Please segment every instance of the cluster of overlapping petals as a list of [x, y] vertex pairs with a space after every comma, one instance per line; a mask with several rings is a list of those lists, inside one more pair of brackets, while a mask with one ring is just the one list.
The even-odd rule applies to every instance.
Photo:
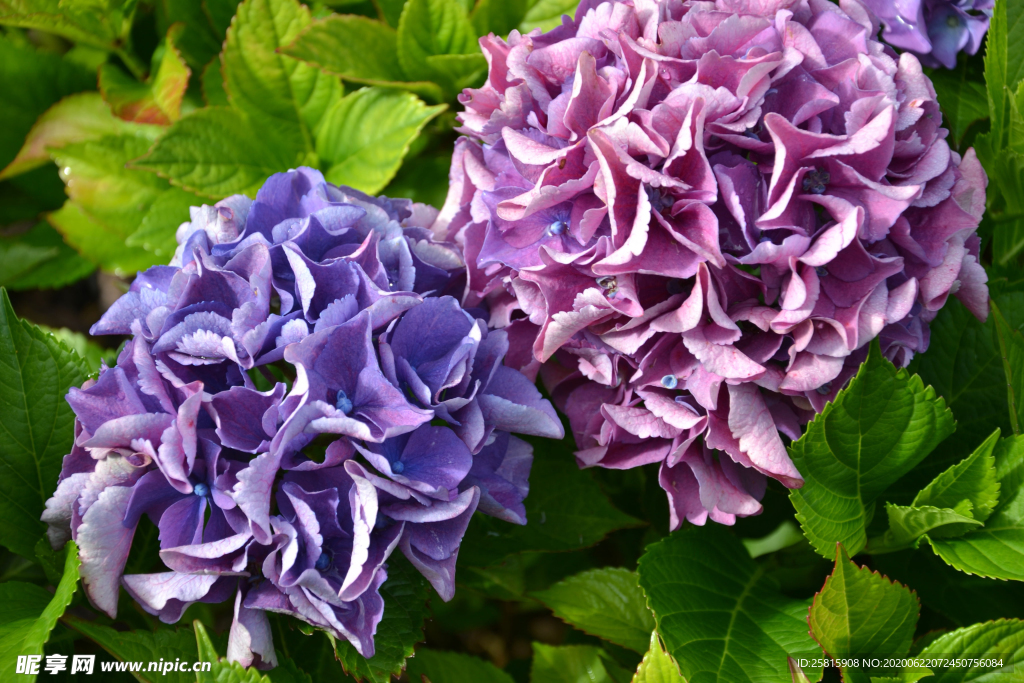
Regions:
[[433, 228], [463, 245], [468, 263], [468, 304], [488, 300], [492, 326], [508, 331], [511, 364], [542, 377], [573, 428], [579, 465], [622, 469], [660, 462], [660, 483], [669, 495], [672, 523], [734, 522], [736, 517], [759, 513], [767, 476], [793, 488], [803, 484], [779, 433], [793, 438], [853, 374], [876, 337], [887, 357], [902, 366], [928, 345], [928, 323], [953, 293], [981, 318], [987, 314], [986, 274], [977, 261], [987, 179], [972, 149], [962, 156], [951, 150], [933, 88], [913, 53], [898, 55], [875, 39], [878, 23], [858, 2], [817, 0], [583, 1], [575, 16], [550, 32], [480, 39], [490, 70], [484, 87], [462, 93], [461, 133], [452, 163], [450, 194]]
[[880, 19], [884, 27], [883, 40], [897, 48], [914, 52], [926, 66], [952, 68], [956, 66], [958, 53], [962, 51], [969, 55], [976, 54], [989, 27], [989, 22], [996, 0], [909, 0], [898, 2], [891, 0], [859, 0]]
[[[474, 510], [523, 525], [533, 449], [511, 432], [560, 437], [564, 434], [553, 408], [523, 374], [501, 364], [508, 346], [505, 331], [491, 331], [447, 293], [464, 287], [464, 265], [455, 246], [434, 240], [427, 229], [437, 210], [332, 186], [316, 171], [301, 169], [270, 177], [254, 201], [239, 195], [192, 211], [192, 221], [181, 225], [174, 262], [139, 273], [130, 288], [93, 327], [93, 334], [131, 335], [115, 365], [67, 396], [76, 416], [74, 449], [64, 460], [60, 483], [43, 516], [55, 548], [73, 537], [79, 546], [84, 587], [93, 606], [114, 617], [121, 586], [149, 612], [174, 623], [191, 603], [235, 600], [228, 655], [240, 663], [271, 666], [276, 662], [266, 611], [291, 614], [352, 643], [365, 657], [374, 654], [373, 637], [384, 607], [379, 588], [387, 579], [387, 559], [397, 547], [446, 600], [452, 598], [457, 551]], [[160, 558], [169, 571], [151, 574], [124, 574], [134, 535], [143, 514], [159, 529]]]

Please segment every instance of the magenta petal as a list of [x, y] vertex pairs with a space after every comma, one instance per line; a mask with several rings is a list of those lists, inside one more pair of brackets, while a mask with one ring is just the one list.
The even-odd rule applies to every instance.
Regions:
[[759, 471], [777, 479], [789, 488], [799, 488], [804, 481], [790, 459], [774, 425], [774, 421], [760, 393], [760, 388], [750, 384], [728, 385], [730, 403], [729, 418], [729, 427], [734, 437], [738, 440], [741, 451], [747, 455], [754, 467]]

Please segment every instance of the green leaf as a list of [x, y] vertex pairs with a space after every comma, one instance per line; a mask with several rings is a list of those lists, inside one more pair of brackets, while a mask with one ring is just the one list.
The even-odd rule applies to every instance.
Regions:
[[0, 25], [15, 26], [28, 29], [35, 29], [59, 35], [73, 41], [112, 51], [118, 51], [117, 44], [125, 17], [122, 8], [123, 3], [111, 3], [105, 6], [98, 6], [80, 2], [53, 0], [0, 0]]
[[190, 219], [189, 207], [203, 205], [203, 199], [192, 193], [173, 187], [160, 194], [153, 202], [143, 217], [138, 227], [126, 240], [126, 245], [140, 247], [152, 253], [163, 261], [168, 261], [177, 248], [176, 233], [178, 227]]
[[[76, 281], [90, 274], [95, 268], [95, 264], [83, 258], [67, 245], [57, 231], [47, 223], [41, 221], [25, 233], [12, 238], [0, 238], [0, 261], [5, 260], [12, 265], [0, 265], [0, 269], [5, 275], [0, 281], [0, 285], [15, 290], [56, 288]], [[22, 257], [23, 261], [16, 261], [19, 257], [11, 252], [19, 246], [29, 249]], [[46, 259], [36, 260], [35, 255], [47, 254]]]
[[445, 109], [444, 105], [428, 107], [411, 94], [374, 88], [365, 88], [352, 93], [341, 100], [325, 115], [316, 143], [316, 152], [326, 168], [325, 177], [327, 181], [339, 185], [347, 185], [371, 194], [379, 193], [394, 176], [410, 146], [427, 122]]
[[944, 122], [950, 130], [955, 145], [959, 145], [968, 129], [972, 124], [989, 116], [986, 88], [981, 78], [972, 73], [972, 64], [970, 60], [962, 59], [955, 70], [940, 68], [929, 73], [943, 113]]
[[[173, 630], [166, 626], [151, 632], [142, 630], [120, 631], [75, 617], [68, 616], [62, 620], [67, 626], [90, 639], [119, 661], [153, 662], [179, 659], [190, 662], [200, 661], [196, 645], [196, 638], [192, 630], [186, 627]], [[196, 675], [192, 672], [143, 671], [132, 674], [142, 683], [195, 683]]]
[[426, 63], [436, 75], [442, 83], [449, 84], [456, 91], [460, 91], [465, 88], [479, 85], [483, 80], [487, 67], [486, 58], [481, 54], [454, 54], [452, 55], [435, 55], [426, 57]]
[[993, 133], [977, 136], [975, 142], [979, 157], [982, 161], [990, 179], [987, 217], [993, 221], [992, 251], [994, 265], [1005, 267], [1011, 266], [1024, 247], [1024, 161], [1024, 157], [1019, 150], [1007, 147], [995, 147], [996, 139]]
[[408, 0], [403, 10], [398, 29], [397, 46], [398, 59], [407, 78], [414, 81], [436, 81], [448, 97], [455, 94], [455, 82], [450, 76], [432, 65], [427, 58], [437, 55], [465, 55], [479, 52], [476, 35], [465, 10], [454, 0]]
[[914, 663], [910, 663], [899, 672], [898, 675], [891, 677], [882, 677], [870, 676], [871, 683], [916, 683], [922, 679], [934, 675], [931, 669], [920, 663], [920, 660], [913, 660]]
[[220, 53], [225, 35], [226, 26], [218, 28], [212, 20], [213, 12], [205, 11], [210, 5], [209, 1], [199, 2], [195, 0], [161, 0], [160, 6], [166, 16], [166, 25], [180, 25], [182, 31], [177, 37], [176, 42], [186, 61], [193, 70], [201, 69]]
[[346, 672], [358, 678], [376, 683], [388, 683], [393, 675], [399, 675], [404, 667], [406, 659], [412, 656], [415, 644], [423, 640], [422, 626], [427, 614], [428, 583], [412, 565], [403, 558], [392, 555], [388, 567], [388, 578], [380, 589], [384, 602], [384, 614], [375, 634], [375, 655], [369, 660], [358, 654], [352, 645], [346, 641], [335, 642], [336, 654]]
[[835, 543], [841, 542], [853, 555], [863, 549], [867, 541], [866, 528], [874, 512], [875, 500], [893, 483], [912, 469], [955, 429], [952, 414], [932, 387], [925, 387], [920, 377], [896, 368], [883, 357], [877, 344], [873, 342], [867, 359], [851, 382], [808, 426], [804, 435], [790, 447], [790, 456], [805, 479], [805, 486], [790, 493], [802, 529], [817, 551], [824, 556], [834, 555]]
[[489, 33], [494, 33], [499, 36], [506, 37], [510, 31], [518, 27], [523, 22], [529, 6], [527, 0], [481, 0], [471, 13], [470, 18], [476, 33], [480, 36], [485, 36]]
[[101, 361], [106, 361], [109, 366], [113, 366], [116, 361], [116, 350], [103, 348], [91, 341], [84, 335], [65, 328], [54, 329], [40, 326], [40, 328], [49, 333], [67, 347], [75, 351], [82, 360], [91, 373], [95, 373], [99, 368]]
[[[944, 398], [957, 420], [956, 432], [945, 441], [942, 447], [921, 463], [912, 475], [897, 484], [902, 496], [900, 502], [909, 502], [924, 484], [969, 453], [997, 427], [1009, 433], [1006, 383], [992, 314], [984, 324], [980, 322], [958, 301], [950, 301], [930, 324], [931, 338], [928, 352], [917, 356], [911, 370], [916, 372]], [[1014, 295], [1010, 298], [997, 297], [1006, 309], [1020, 295]]]
[[994, 581], [956, 571], [950, 571], [943, 561], [931, 552], [910, 550], [872, 557], [872, 567], [894, 580], [913, 586], [923, 605], [945, 616], [956, 626], [965, 626], [980, 621], [1014, 616], [1020, 612], [1016, 605], [1024, 604], [1024, 583]]
[[638, 525], [639, 521], [613, 507], [589, 472], [577, 468], [566, 446], [559, 442], [544, 441], [534, 441], [534, 461], [531, 474], [531, 488], [525, 502], [529, 523], [524, 527], [481, 515], [474, 515], [460, 549], [459, 566], [494, 566], [510, 555], [527, 551], [542, 551], [555, 552], [575, 550], [595, 544], [616, 529]]
[[72, 542], [65, 547], [65, 560], [61, 579], [52, 595], [36, 585], [11, 582], [0, 584], [0, 598], [5, 606], [0, 616], [0, 670], [4, 675], [4, 680], [36, 680], [35, 676], [24, 677], [13, 672], [19, 654], [43, 654], [43, 649], [60, 617], [70, 604], [78, 586], [78, 547]]
[[[344, 674], [340, 663], [336, 658], [333, 638], [324, 632], [316, 629], [309, 629], [307, 624], [289, 616], [269, 614], [274, 636], [275, 647], [279, 656], [285, 651], [295, 661], [302, 662], [302, 669], [309, 674], [313, 681], [350, 681], [354, 680]], [[304, 633], [302, 629], [308, 629], [310, 633]]]
[[354, 82], [372, 84], [405, 81], [406, 77], [397, 58], [397, 32], [385, 23], [361, 16], [335, 14], [310, 24], [282, 53], [314, 65], [323, 70]]
[[965, 500], [971, 503], [972, 517], [984, 523], [998, 503], [1000, 487], [997, 478], [994, 453], [996, 446], [999, 442], [1000, 430], [996, 429], [969, 457], [946, 470], [920, 491], [913, 501], [913, 506], [930, 506], [942, 508], [955, 508]]
[[545, 32], [560, 25], [562, 15], [567, 14], [572, 18], [578, 4], [578, 0], [540, 0], [532, 4], [519, 28], [521, 32], [526, 33], [535, 28], [540, 28]]
[[0, 527], [0, 544], [27, 558], [34, 558], [34, 545], [46, 528], [40, 520], [45, 504], [55, 488], [63, 457], [72, 446], [74, 416], [64, 397], [69, 387], [80, 385], [88, 371], [79, 357], [53, 337], [28, 322], [17, 318], [5, 291], [0, 288], [0, 412], [3, 416], [0, 426], [0, 516], [5, 521]]
[[631, 683], [686, 683], [679, 673], [675, 663], [665, 650], [656, 632], [651, 632], [649, 648], [637, 670]]
[[210, 671], [200, 671], [196, 677], [197, 683], [312, 683], [312, 679], [291, 660], [279, 656], [279, 662], [270, 675], [263, 675], [255, 668], [246, 668], [236, 662], [228, 662], [225, 658], [221, 658], [201, 621], [194, 620], [195, 640], [199, 661], [211, 663]]
[[86, 259], [124, 277], [153, 265], [155, 259], [153, 255], [141, 249], [126, 247], [121, 234], [92, 219], [80, 206], [69, 200], [61, 209], [48, 215], [47, 219], [63, 236], [66, 242], [73, 247]]
[[220, 657], [205, 628], [200, 620], [194, 620], [193, 625], [198, 657], [200, 661], [213, 663], [219, 661]]
[[[36, 585], [18, 582], [8, 582], [0, 584], [0, 595], [4, 608], [0, 615], [0, 671], [4, 672], [4, 680], [15, 680], [15, 667], [18, 655], [41, 655], [52, 631], [70, 603], [77, 587], [80, 566], [77, 547], [73, 541], [66, 545], [63, 575], [53, 595]], [[25, 677], [17, 676], [18, 680], [35, 680], [35, 676]]]
[[945, 634], [928, 645], [919, 655], [922, 660], [931, 657], [943, 659], [969, 658], [983, 660], [1001, 660], [1001, 665], [948, 668], [934, 667], [936, 678], [929, 679], [929, 683], [1007, 683], [1020, 680], [1020, 673], [1024, 664], [1024, 621], [1017, 619], [1007, 619], [976, 624]]
[[[899, 657], [907, 653], [911, 645], [920, 609], [920, 603], [913, 591], [851, 561], [845, 549], [838, 545], [834, 571], [826, 580], [820, 592], [816, 594], [809, 611], [808, 621], [814, 638], [829, 656], [834, 658]], [[844, 669], [844, 680], [867, 681], [869, 677], [863, 672]], [[872, 673], [883, 673], [883, 669]]]
[[241, 112], [225, 107], [208, 107], [189, 114], [172, 126], [156, 143], [149, 153], [134, 163], [133, 167], [157, 172], [186, 190], [217, 199], [236, 193], [254, 195], [268, 176], [302, 164], [303, 160], [298, 149], [291, 147], [270, 128], [255, 128]]
[[531, 667], [531, 683], [620, 683], [626, 683], [629, 679], [629, 675], [619, 667], [598, 647], [583, 645], [574, 645], [557, 647], [533, 642], [533, 659]]
[[222, 106], [226, 107], [230, 105], [227, 93], [225, 89], [220, 59], [216, 58], [206, 65], [202, 71], [201, 80], [201, 87], [204, 99], [207, 105], [212, 107], [217, 106]]
[[21, 241], [0, 237], [0, 286], [8, 286], [12, 282], [16, 282], [23, 275], [30, 272], [39, 265], [57, 256], [58, 252], [57, 247], [47, 246], [35, 246], [27, 244]]
[[967, 458], [943, 472], [918, 493], [911, 506], [886, 505], [890, 528], [882, 538], [870, 541], [867, 548], [870, 553], [888, 552], [912, 545], [916, 548], [921, 537], [928, 533], [931, 538], [951, 538], [960, 536], [981, 525], [991, 514], [998, 502], [1000, 487], [995, 466], [994, 450], [999, 440], [1000, 431], [997, 429]]
[[804, 541], [804, 537], [797, 526], [792, 521], [787, 519], [781, 523], [775, 530], [763, 538], [757, 539], [744, 538], [742, 541], [752, 559], [778, 551]]
[[99, 88], [115, 115], [129, 121], [166, 125], [180, 119], [182, 102], [192, 73], [175, 44], [175, 35], [181, 33], [182, 25], [176, 25], [169, 30], [164, 44], [157, 50], [154, 61], [153, 74], [144, 84], [112, 64], [104, 64], [99, 70]]
[[954, 537], [962, 535], [974, 528], [982, 526], [982, 522], [970, 516], [970, 504], [958, 511], [951, 509], [926, 506], [900, 506], [889, 503], [886, 507], [889, 524], [889, 528], [881, 539], [871, 539], [865, 550], [873, 554], [893, 551], [911, 546], [916, 547], [919, 541], [926, 533], [934, 537]]
[[605, 568], [588, 571], [568, 578], [544, 591], [535, 592], [530, 595], [541, 601], [558, 617], [578, 629], [641, 653], [645, 652], [649, 645], [650, 635], [655, 625], [636, 573], [621, 568]]
[[0, 169], [10, 163], [18, 153], [22, 141], [40, 116], [52, 105], [66, 95], [95, 87], [95, 75], [71, 59], [34, 49], [28, 44], [18, 45], [7, 36], [0, 35], [0, 91], [6, 93], [0, 101], [0, 128], [5, 132], [0, 139]]
[[[151, 173], [127, 167], [129, 163], [147, 152], [155, 136], [147, 129], [143, 134], [110, 136], [98, 140], [69, 144], [54, 153], [67, 184], [67, 195], [93, 223], [100, 224], [113, 243], [99, 245], [100, 252], [83, 248], [79, 239], [79, 252], [109, 270], [121, 270], [130, 275], [131, 269], [125, 268], [125, 261], [141, 269], [158, 261], [141, 247], [133, 247], [127, 240], [139, 227], [143, 217], [161, 195], [170, 189], [168, 182]], [[112, 252], [117, 255], [112, 261], [102, 260], [97, 255]]]
[[506, 673], [485, 660], [469, 655], [453, 652], [446, 652], [421, 648], [409, 662], [408, 672], [409, 680], [417, 683], [426, 677], [432, 683], [513, 683], [513, 679]]
[[112, 115], [109, 107], [98, 93], [83, 93], [69, 96], [54, 105], [41, 116], [28, 134], [22, 147], [17, 156], [0, 174], [0, 180], [4, 180], [47, 163], [52, 158], [49, 150], [60, 148], [67, 144], [100, 138], [104, 136], [144, 130], [141, 126], [123, 121]]
[[373, 3], [376, 7], [380, 16], [388, 25], [396, 28], [399, 24], [401, 13], [404, 7], [406, 0], [373, 0]]
[[203, 0], [202, 5], [211, 25], [220, 37], [225, 35], [237, 10], [239, 0]]
[[1014, 434], [1021, 434], [1021, 425], [1024, 421], [1024, 336], [1018, 331], [1011, 328], [994, 302], [991, 306], [1007, 384], [1007, 401], [1009, 409], [1010, 424]]
[[984, 577], [1024, 581], [1024, 487], [1020, 486], [1024, 474], [1024, 437], [1010, 437], [1000, 441], [995, 450], [996, 475], [1000, 485], [1000, 503], [982, 528], [957, 538], [948, 539], [928, 538], [936, 554], [953, 567], [967, 573]]
[[1007, 145], [1006, 135], [1010, 104], [1009, 100], [1024, 74], [1024, 5], [1006, 0], [997, 0], [991, 21], [986, 44], [985, 72], [991, 121], [991, 130], [996, 142], [996, 149], [1001, 149]]
[[310, 152], [313, 148], [313, 134], [324, 115], [341, 97], [342, 89], [338, 78], [280, 53], [280, 49], [289, 45], [311, 21], [308, 9], [294, 0], [246, 0], [239, 5], [233, 24], [227, 33], [223, 57], [225, 85], [232, 105], [248, 115], [258, 129], [273, 128], [292, 145]]
[[[808, 634], [806, 617], [809, 601], [791, 599], [782, 595], [776, 582], [765, 574], [766, 569], [752, 560], [743, 544], [722, 527], [714, 525], [707, 527], [690, 527], [649, 546], [639, 562], [639, 577], [667, 650], [678, 664], [685, 680], [730, 683], [789, 681], [787, 657], [810, 658], [820, 655], [820, 650]], [[817, 680], [821, 672], [818, 668], [811, 680]]]

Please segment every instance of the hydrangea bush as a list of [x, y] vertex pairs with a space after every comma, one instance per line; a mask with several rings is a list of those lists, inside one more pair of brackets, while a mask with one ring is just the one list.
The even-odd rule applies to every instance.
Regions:
[[1024, 13], [1014, 0], [364, 0], [303, 5], [297, 0], [0, 1], [0, 613], [0, 680], [162, 678], [182, 683], [463, 682], [829, 681], [1015, 680], [1024, 659], [1024, 122]]
[[[437, 210], [333, 186], [311, 168], [271, 176], [253, 201], [241, 195], [192, 209], [192, 220], [178, 228], [179, 247], [170, 266], [156, 266], [140, 274], [93, 328], [92, 333], [132, 335], [113, 365], [67, 396], [76, 417], [74, 447], [63, 463], [59, 484], [43, 515], [56, 550], [72, 537], [79, 546], [83, 584], [92, 606], [115, 618], [120, 585], [148, 612], [174, 624], [192, 602], [235, 602], [227, 656], [236, 662], [274, 666], [276, 658], [266, 611], [290, 614], [350, 642], [362, 656], [371, 657], [384, 605], [378, 589], [387, 578], [387, 558], [398, 548], [447, 601], [453, 597], [456, 558], [468, 522], [476, 511], [523, 525], [533, 449], [511, 433], [559, 438], [564, 434], [553, 409], [524, 375], [501, 364], [509, 343], [446, 293], [464, 280], [462, 261], [453, 245], [435, 241], [425, 227]], [[144, 514], [159, 528], [160, 556], [168, 572], [123, 575], [136, 528]]]
[[435, 227], [464, 246], [469, 261], [469, 302], [490, 302], [491, 325], [508, 330], [514, 362], [532, 374], [540, 362], [545, 383], [572, 426], [580, 465], [620, 469], [661, 462], [659, 481], [669, 496], [673, 526], [758, 514], [767, 476], [793, 488], [803, 483], [779, 436], [799, 439], [802, 425], [834, 398], [864, 360], [869, 342], [878, 337], [886, 357], [902, 367], [929, 345], [929, 323], [952, 293], [982, 321], [987, 313], [987, 276], [978, 261], [980, 241], [975, 232], [985, 207], [986, 176], [973, 150], [951, 151], [934, 90], [913, 53], [895, 54], [874, 40], [878, 21], [856, 2], [704, 2], [583, 2], [572, 20], [547, 33], [482, 38], [490, 69], [483, 88], [465, 91], [448, 198]]

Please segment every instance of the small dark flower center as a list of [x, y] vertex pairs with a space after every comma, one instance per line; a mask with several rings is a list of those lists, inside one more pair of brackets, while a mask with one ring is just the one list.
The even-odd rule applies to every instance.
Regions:
[[831, 393], [832, 386], [832, 382], [827, 382], [816, 389], [817, 393], [824, 396]]
[[344, 390], [338, 390], [336, 397], [336, 402], [335, 407], [344, 414], [347, 415], [351, 413], [354, 407], [352, 401], [347, 396]]
[[824, 277], [830, 274], [827, 268], [823, 266], [819, 266], [814, 268], [816, 273], [819, 277]]
[[806, 173], [802, 182], [803, 193], [819, 195], [824, 194], [830, 181], [830, 174], [826, 171], [815, 169]]
[[596, 283], [603, 289], [604, 289], [609, 296], [614, 294], [617, 290], [617, 278], [614, 276], [604, 276], [596, 279]]
[[567, 227], [567, 223], [562, 220], [555, 220], [548, 226], [547, 230], [548, 234], [554, 236], [561, 235], [565, 231]]
[[205, 497], [209, 495], [209, 488], [207, 484], [203, 483], [196, 483], [194, 487], [193, 493], [197, 496], [201, 497]]
[[391, 463], [392, 472], [396, 474], [400, 474], [404, 472], [405, 466], [401, 459]]
[[321, 552], [320, 556], [317, 559], [314, 566], [316, 570], [323, 572], [329, 568], [331, 563], [331, 558], [327, 552]]

